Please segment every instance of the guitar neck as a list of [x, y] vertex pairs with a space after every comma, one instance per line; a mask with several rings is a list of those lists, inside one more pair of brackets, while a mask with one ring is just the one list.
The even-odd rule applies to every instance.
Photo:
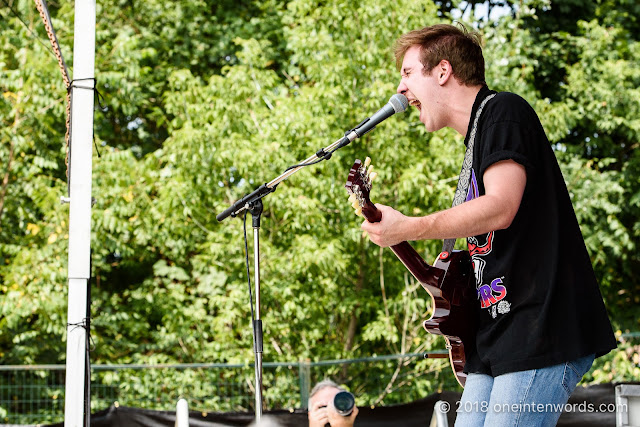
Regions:
[[[390, 247], [390, 248], [405, 266], [418, 281], [424, 284], [437, 287], [440, 287], [445, 274], [444, 270], [429, 265], [406, 240]], [[364, 217], [370, 222], [379, 222], [382, 218], [382, 213], [372, 203], [362, 210]]]
[[390, 248], [396, 255], [399, 259], [417, 280], [421, 283], [439, 288], [445, 274], [443, 270], [432, 266], [427, 263], [407, 241], [391, 246]]

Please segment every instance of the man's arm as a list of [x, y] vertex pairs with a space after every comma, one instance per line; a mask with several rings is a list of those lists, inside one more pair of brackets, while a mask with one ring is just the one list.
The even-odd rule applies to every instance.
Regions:
[[461, 238], [482, 234], [497, 230], [508, 228], [518, 211], [526, 184], [526, 172], [524, 166], [512, 160], [504, 160], [491, 165], [485, 172], [483, 176], [486, 195], [454, 207], [422, 217], [408, 217], [387, 206], [376, 205], [382, 212], [382, 220], [377, 223], [363, 222], [362, 229], [368, 232], [371, 241], [383, 247], [391, 246], [406, 240]]

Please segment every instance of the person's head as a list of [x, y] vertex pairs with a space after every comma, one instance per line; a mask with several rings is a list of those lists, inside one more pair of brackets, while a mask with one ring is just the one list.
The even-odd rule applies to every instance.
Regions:
[[[334, 406], [334, 402], [337, 394], [346, 390], [329, 379], [325, 379], [314, 386], [310, 394], [308, 405], [308, 418], [310, 427], [324, 427], [328, 424], [332, 426], [352, 427], [360, 410], [354, 405], [351, 413], [345, 416], [345, 412], [337, 410]], [[347, 403], [343, 399], [342, 403]], [[347, 408], [342, 407], [343, 411]], [[352, 399], [350, 403], [354, 403]]]
[[332, 401], [336, 394], [342, 391], [347, 391], [341, 387], [333, 381], [329, 379], [325, 379], [314, 386], [310, 393], [309, 400], [309, 408], [312, 408], [315, 402], [320, 401], [328, 402]]
[[427, 74], [443, 60], [448, 61], [451, 65], [455, 78], [462, 84], [466, 86], [472, 86], [485, 85], [485, 64], [482, 52], [480, 35], [475, 32], [469, 32], [463, 25], [458, 26], [443, 24], [438, 24], [409, 32], [401, 36], [395, 43], [394, 50], [397, 68], [401, 68], [404, 57], [409, 49], [415, 46], [420, 48], [419, 59], [423, 66], [422, 73]]
[[395, 45], [395, 55], [401, 74], [401, 81], [396, 91], [406, 96], [410, 104], [420, 110], [420, 121], [424, 124], [427, 131], [432, 132], [450, 126], [462, 134], [466, 132], [469, 118], [465, 116], [465, 108], [469, 108], [469, 101], [471, 105], [480, 87], [485, 84], [484, 73], [484, 61], [480, 44], [479, 36], [452, 25], [435, 25], [407, 33], [399, 38]]

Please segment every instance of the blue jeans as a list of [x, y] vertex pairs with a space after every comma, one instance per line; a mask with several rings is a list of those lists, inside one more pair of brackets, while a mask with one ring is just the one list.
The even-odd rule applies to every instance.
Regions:
[[555, 426], [569, 397], [584, 374], [588, 372], [594, 362], [594, 354], [569, 362], [544, 368], [505, 374], [494, 377], [483, 374], [469, 374], [461, 400], [457, 408], [456, 427], [488, 426], [492, 427], [499, 426]]

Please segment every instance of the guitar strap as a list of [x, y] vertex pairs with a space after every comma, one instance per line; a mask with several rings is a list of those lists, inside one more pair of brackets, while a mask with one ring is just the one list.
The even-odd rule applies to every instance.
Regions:
[[[452, 208], [464, 202], [467, 196], [471, 177], [471, 172], [473, 160], [474, 143], [479, 119], [484, 108], [488, 101], [492, 99], [496, 94], [495, 93], [488, 96], [483, 100], [478, 109], [475, 116], [467, 147], [460, 174], [457, 187], [453, 201]], [[444, 240], [442, 252], [446, 252], [451, 253], [457, 240], [454, 238]]]

